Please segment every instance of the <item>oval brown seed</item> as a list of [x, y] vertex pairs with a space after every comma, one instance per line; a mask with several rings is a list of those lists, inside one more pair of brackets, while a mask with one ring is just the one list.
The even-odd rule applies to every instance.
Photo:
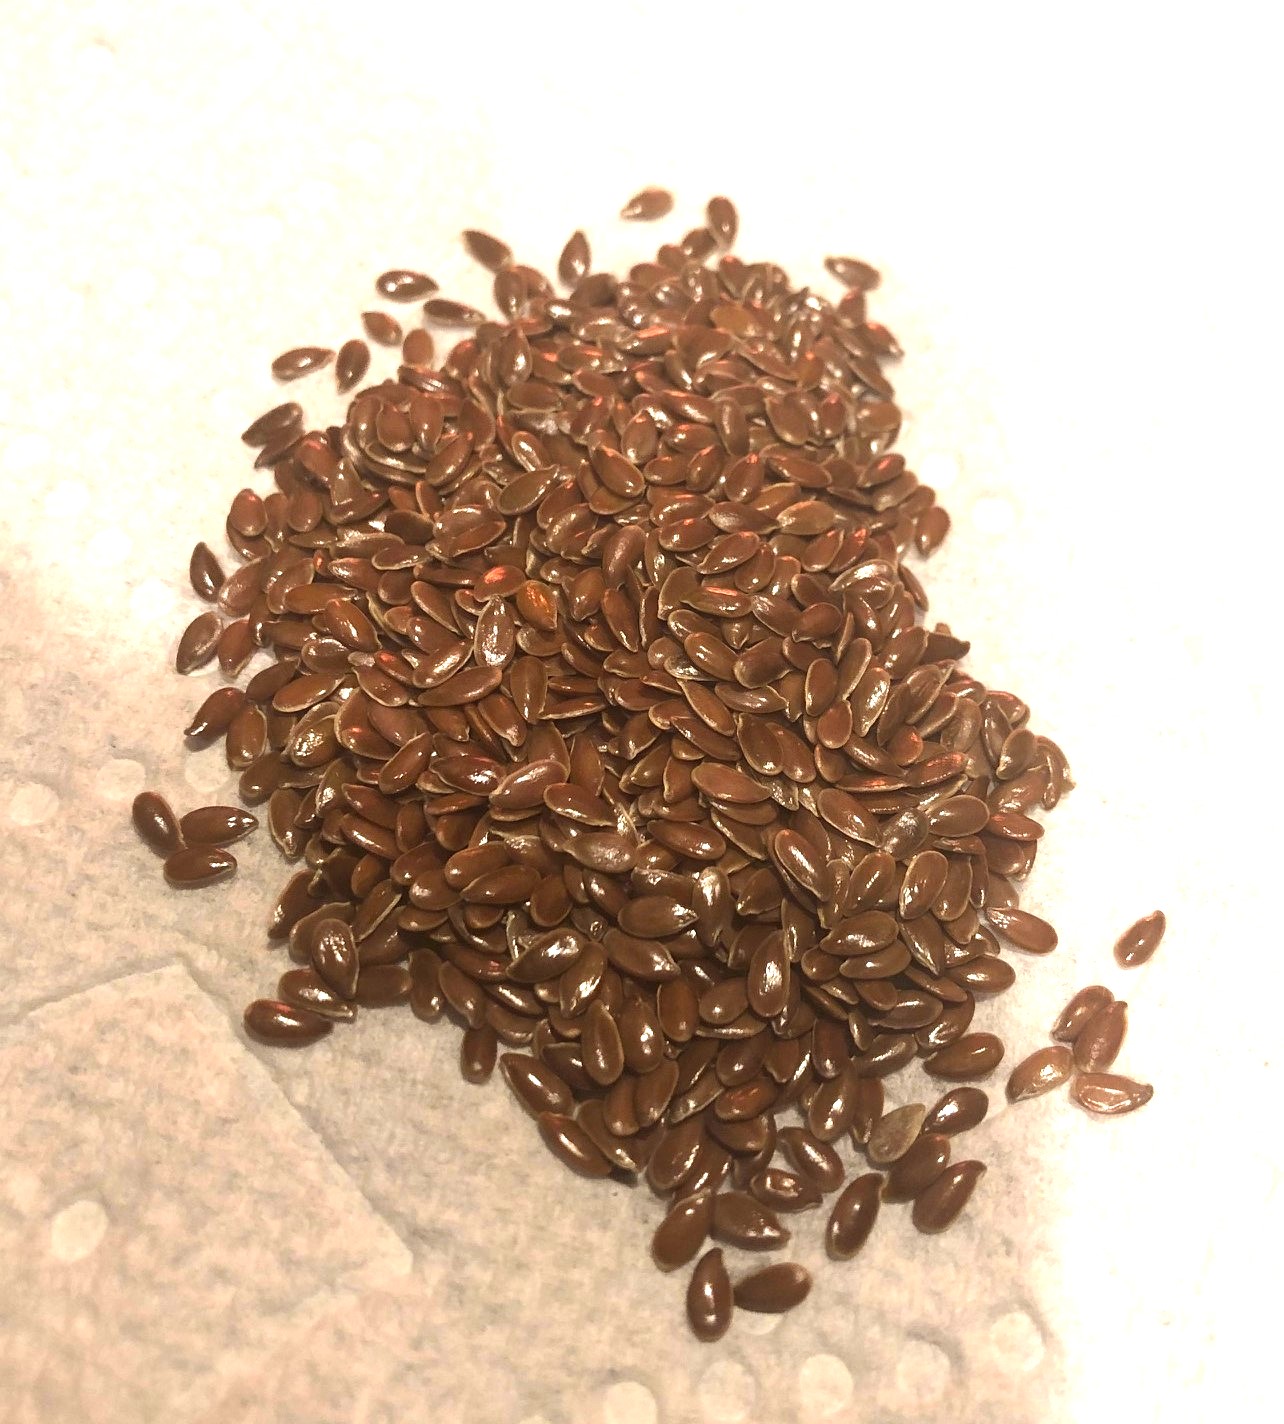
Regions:
[[1112, 1001], [1113, 995], [1105, 986], [1091, 985], [1078, 991], [1067, 1004], [1052, 1027], [1051, 1037], [1060, 1042], [1073, 1042], [1083, 1028], [1098, 1012]]
[[673, 209], [673, 196], [668, 191], [660, 188], [647, 188], [638, 192], [625, 204], [620, 213], [622, 219], [630, 221], [651, 221], [667, 215]]
[[508, 265], [512, 259], [512, 252], [508, 245], [490, 234], [480, 230], [466, 229], [463, 233], [464, 243], [470, 255], [489, 270], [495, 272]]
[[195, 592], [202, 598], [208, 601], [214, 601], [225, 579], [225, 575], [217, 558], [205, 543], [201, 542], [195, 545], [189, 563], [189, 580]]
[[349, 924], [336, 917], [326, 917], [317, 922], [312, 932], [310, 954], [312, 964], [318, 975], [332, 990], [345, 1000], [352, 999], [357, 987], [359, 966], [353, 930]]
[[290, 381], [299, 378], [328, 364], [335, 354], [331, 349], [314, 346], [306, 346], [289, 350], [276, 357], [271, 364], [272, 373], [279, 381]]
[[816, 1091], [807, 1110], [807, 1128], [820, 1142], [832, 1142], [844, 1133], [851, 1125], [855, 1115], [859, 1079], [850, 1067], [833, 1079], [823, 1082]]
[[140, 838], [157, 854], [166, 857], [173, 855], [182, 845], [178, 821], [167, 801], [156, 792], [144, 791], [135, 797], [132, 806], [132, 822]]
[[423, 273], [402, 269], [393, 269], [383, 273], [376, 279], [375, 286], [380, 295], [394, 301], [410, 301], [425, 297], [439, 288], [432, 278]]
[[756, 1199], [771, 1210], [789, 1212], [800, 1211], [819, 1205], [823, 1197], [816, 1184], [807, 1177], [776, 1167], [767, 1167], [755, 1174], [749, 1182], [749, 1190]]
[[565, 285], [572, 286], [578, 282], [588, 270], [591, 262], [591, 254], [588, 241], [583, 231], [577, 230], [568, 240], [560, 255], [558, 263], [558, 276]]
[[396, 346], [401, 342], [403, 333], [401, 326], [393, 317], [380, 311], [374, 310], [363, 312], [361, 317], [362, 323], [368, 337], [379, 345], [388, 346]]
[[238, 807], [226, 806], [207, 806], [185, 813], [179, 824], [183, 838], [191, 845], [208, 846], [222, 846], [236, 842], [255, 830], [259, 823], [256, 817]]
[[986, 1169], [984, 1164], [976, 1159], [957, 1163], [945, 1169], [916, 1199], [911, 1214], [912, 1223], [920, 1232], [935, 1233], [946, 1230], [955, 1221], [969, 1200]]
[[175, 661], [178, 672], [186, 674], [208, 663], [215, 654], [223, 625], [216, 613], [207, 612], [197, 616], [186, 628], [179, 641]]
[[537, 1118], [542, 1114], [568, 1115], [574, 1104], [574, 1099], [570, 1088], [552, 1069], [538, 1059], [527, 1055], [510, 1053], [500, 1056], [499, 1065], [514, 1095], [528, 1113]]
[[1070, 1090], [1071, 1098], [1087, 1111], [1102, 1115], [1118, 1115], [1133, 1111], [1149, 1102], [1153, 1095], [1153, 1087], [1121, 1075], [1110, 1073], [1081, 1073], [1074, 1078]]
[[688, 1285], [686, 1296], [686, 1311], [691, 1330], [700, 1341], [711, 1342], [726, 1334], [733, 1312], [733, 1293], [720, 1248], [715, 1247], [706, 1253], [697, 1264]]
[[781, 1223], [773, 1211], [746, 1193], [735, 1191], [720, 1193], [713, 1199], [712, 1232], [715, 1239], [748, 1250], [773, 1250], [789, 1242], [791, 1233]]
[[595, 1082], [605, 1086], [612, 1084], [620, 1077], [624, 1067], [624, 1056], [619, 1030], [613, 1017], [603, 1003], [596, 1001], [588, 1009], [581, 1039], [581, 1050], [586, 1071]]
[[932, 1055], [925, 1062], [926, 1071], [933, 1076], [964, 1080], [987, 1076], [998, 1064], [1004, 1056], [1004, 1046], [997, 1036], [987, 1033], [974, 1033], [964, 1035]]
[[696, 1256], [708, 1235], [713, 1219], [714, 1193], [707, 1189], [684, 1198], [674, 1205], [657, 1228], [652, 1238], [651, 1251], [652, 1257], [659, 1269], [668, 1272], [688, 1263]]
[[314, 1042], [330, 1033], [333, 1026], [327, 1019], [307, 1009], [277, 1000], [260, 999], [251, 1003], [244, 1011], [243, 1022], [248, 1035], [261, 1042], [275, 1046], [299, 1047]]
[[1013, 1069], [1007, 1084], [1006, 1093], [1009, 1100], [1015, 1102], [1041, 1095], [1054, 1089], [1068, 1080], [1075, 1067], [1070, 1047], [1056, 1043], [1035, 1051]]
[[196, 848], [178, 850], [165, 861], [164, 872], [166, 880], [176, 888], [200, 888], [230, 877], [235, 872], [237, 863], [230, 853], [217, 849]]
[[264, 446], [302, 420], [303, 410], [297, 402], [290, 401], [278, 405], [255, 419], [242, 433], [241, 438], [243, 442], [252, 447]]
[[911, 1201], [921, 1194], [944, 1170], [950, 1158], [949, 1138], [945, 1134], [921, 1133], [891, 1168], [883, 1189], [883, 1198], [890, 1202]]
[[986, 917], [996, 930], [1017, 947], [1033, 953], [1047, 953], [1054, 949], [1058, 943], [1055, 929], [1040, 917], [1018, 909], [1002, 909], [992, 906], [986, 909]]
[[731, 200], [723, 196], [715, 196], [708, 201], [706, 215], [709, 229], [721, 247], [729, 247], [733, 245], [738, 229], [738, 213]]
[[873, 1128], [866, 1146], [867, 1155], [871, 1163], [878, 1165], [888, 1165], [898, 1160], [909, 1148], [918, 1136], [926, 1118], [927, 1109], [923, 1103], [911, 1103], [886, 1113]]
[[736, 1306], [755, 1312], [768, 1313], [781, 1313], [793, 1308], [806, 1298], [811, 1288], [811, 1275], [803, 1266], [791, 1261], [766, 1266], [740, 1279], [734, 1286], [733, 1297]]
[[388, 1007], [406, 1002], [410, 997], [413, 984], [409, 970], [399, 964], [368, 964], [360, 967], [354, 999], [357, 1004], [367, 1007]]
[[1166, 928], [1166, 917], [1162, 911], [1156, 911], [1139, 919], [1120, 936], [1114, 947], [1115, 960], [1123, 967], [1134, 967], [1146, 963], [1158, 948]]
[[855, 1178], [837, 1198], [826, 1226], [825, 1243], [828, 1255], [834, 1260], [846, 1260], [856, 1255], [867, 1240], [876, 1222], [881, 1203], [881, 1191], [884, 1179], [880, 1173], [868, 1173]]
[[835, 1150], [800, 1127], [779, 1128], [777, 1141], [785, 1156], [798, 1171], [814, 1182], [821, 1191], [826, 1193], [834, 1190], [842, 1183], [844, 1171], [841, 1159]]
[[981, 1090], [971, 1086], [962, 1086], [945, 1093], [931, 1109], [922, 1125], [924, 1131], [953, 1135], [972, 1129], [984, 1119], [988, 1111], [988, 1096]]
[[610, 1175], [611, 1164], [581, 1126], [572, 1118], [563, 1114], [546, 1112], [539, 1114], [537, 1121], [542, 1138], [553, 1154], [575, 1173], [588, 1178], [601, 1178]]
[[363, 340], [355, 338], [346, 342], [340, 347], [336, 357], [335, 370], [337, 388], [341, 392], [347, 392], [366, 375], [370, 364], [370, 349]]
[[1127, 1002], [1116, 1000], [1098, 1010], [1083, 1026], [1074, 1040], [1073, 1055], [1075, 1066], [1082, 1072], [1099, 1073], [1111, 1067], [1118, 1055], [1126, 1032], [1127, 1020]]
[[461, 1076], [470, 1084], [481, 1084], [488, 1080], [495, 1066], [498, 1041], [495, 1030], [487, 1023], [478, 1028], [468, 1028], [460, 1039], [460, 1062]]

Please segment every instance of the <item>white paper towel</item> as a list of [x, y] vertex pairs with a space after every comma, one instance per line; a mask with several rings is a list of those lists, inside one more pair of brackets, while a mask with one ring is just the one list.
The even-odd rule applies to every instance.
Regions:
[[[1262, 666], [1275, 658], [1260, 625], [1278, 457], [1261, 433], [1268, 231], [1254, 206], [1269, 114], [1257, 80], [1266, 46], [1222, 6], [1215, 33], [1168, 15], [1158, 31], [1114, 14], [1108, 42], [1077, 7], [1072, 29], [1016, 8], [878, 18], [834, 7], [569, 6], [535, 13], [62, 2], [16, 5], [0, 57], [0, 179], [7, 247], [0, 297], [0, 824], [6, 994], [0, 1007], [0, 1419], [32, 1424], [467, 1421], [621, 1424], [793, 1419], [1071, 1421], [1264, 1417], [1265, 1333], [1238, 1270], [1278, 1239], [1275, 1029], [1254, 1027], [1274, 997], [1273, 826], [1256, 807], [1278, 789]], [[236, 881], [203, 894], [170, 893], [126, 826], [130, 797], [151, 784], [185, 807], [233, 788], [218, 749], [186, 755], [180, 729], [217, 676], [176, 677], [171, 652], [195, 605], [184, 579], [191, 544], [216, 536], [232, 492], [253, 479], [238, 430], [276, 399], [267, 360], [289, 345], [351, 336], [385, 265], [422, 265], [454, 296], [485, 304], [489, 282], [463, 258], [456, 233], [481, 225], [547, 268], [574, 226], [587, 227], [599, 265], [622, 266], [694, 224], [713, 190], [740, 203], [743, 252], [832, 290], [820, 257], [852, 250], [886, 272], [872, 306], [905, 345], [903, 450], [955, 516], [954, 534], [923, 574], [937, 616], [971, 639], [976, 674], [1020, 693], [1070, 756], [1080, 788], [1057, 810], [1024, 902], [1061, 928], [1057, 955], [1021, 962], [1019, 987], [977, 1015], [1023, 1056], [1077, 985], [1103, 979], [1133, 1005], [1121, 1066], [1157, 1083], [1154, 1103], [1125, 1122], [1088, 1121], [1061, 1097], [1002, 1108], [967, 1141], [992, 1169], [957, 1227], [928, 1241], [890, 1209], [857, 1261], [823, 1263], [818, 1215], [796, 1221], [797, 1258], [819, 1267], [812, 1298], [784, 1320], [741, 1316], [719, 1345], [698, 1347], [682, 1324], [683, 1279], [658, 1276], [646, 1255], [658, 1208], [647, 1192], [569, 1179], [498, 1084], [476, 1090], [457, 1078], [455, 1030], [384, 1011], [298, 1055], [245, 1045], [238, 1014], [280, 971], [261, 926], [285, 868], [263, 835], [244, 848]], [[1118, 972], [1108, 952], [1120, 929], [1161, 905], [1170, 936], [1150, 967]], [[652, 228], [615, 223], [619, 204], [648, 181], [674, 188], [678, 211]], [[316, 419], [339, 411], [328, 373], [293, 387]], [[915, 1073], [894, 1083], [898, 1101], [933, 1090]]]

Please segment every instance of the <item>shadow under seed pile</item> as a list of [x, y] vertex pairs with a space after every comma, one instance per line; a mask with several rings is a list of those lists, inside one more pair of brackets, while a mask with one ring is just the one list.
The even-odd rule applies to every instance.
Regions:
[[[920, 1230], [943, 1230], [958, 1216], [985, 1168], [951, 1158], [951, 1140], [985, 1116], [987, 1096], [972, 1086], [885, 1113], [882, 1080], [918, 1056], [944, 1081], [986, 1077], [1004, 1056], [999, 1039], [971, 1028], [976, 1001], [1014, 983], [1002, 945], [1041, 954], [1057, 944], [1051, 925], [1019, 909], [1015, 885], [1032, 867], [1043, 827], [1029, 812], [1054, 806], [1070, 782], [1060, 750], [1028, 729], [1026, 705], [959, 670], [968, 643], [923, 619], [927, 600], [904, 555], [935, 549], [949, 519], [892, 448], [901, 422], [883, 366], [900, 351], [865, 308], [878, 274], [854, 258], [826, 263], [846, 289], [837, 302], [792, 284], [780, 267], [732, 257], [736, 209], [722, 197], [709, 203], [709, 222], [621, 277], [594, 271], [583, 233], [568, 241], [558, 268], [565, 295], [485, 232], [464, 235], [471, 254], [493, 271], [498, 322], [442, 296], [426, 274], [392, 269], [375, 284], [385, 300], [423, 302], [423, 326], [366, 311], [365, 334], [402, 350], [396, 377], [359, 390], [341, 427], [307, 431], [298, 403], [279, 405], [244, 432], [277, 488], [237, 495], [226, 528], [242, 564], [227, 577], [205, 544], [192, 554], [192, 587], [214, 605], [182, 635], [181, 672], [217, 658], [231, 679], [263, 648], [274, 661], [207, 699], [187, 733], [194, 742], [222, 736], [245, 803], [265, 804], [272, 839], [299, 868], [272, 910], [269, 934], [292, 958], [276, 992], [245, 1010], [247, 1031], [269, 1044], [309, 1044], [368, 1007], [406, 1003], [425, 1021], [446, 1014], [462, 1025], [461, 1071], [481, 1083], [497, 1064], [551, 1151], [584, 1177], [643, 1176], [669, 1206], [652, 1248], [661, 1269], [696, 1264], [687, 1297], [690, 1326], [702, 1340], [722, 1335], [734, 1309], [785, 1311], [809, 1293], [809, 1273], [787, 1261], [730, 1280], [720, 1245], [771, 1251], [791, 1239], [780, 1217], [836, 1196], [825, 1239], [835, 1260], [859, 1251], [883, 1201], [908, 1203]], [[203, 884], [235, 871], [226, 843], [253, 828], [236, 808], [205, 808], [179, 821], [149, 792], [135, 818], [175, 884]], [[1022, 1096], [1070, 1076], [1070, 1048], [1032, 1065], [1016, 1086]], [[341, 390], [365, 378], [371, 351], [357, 338], [342, 345], [334, 372]], [[301, 347], [272, 364], [290, 380], [334, 361], [328, 347]], [[644, 189], [621, 216], [644, 221], [669, 211], [668, 194]], [[848, 1182], [834, 1142], [851, 1138], [875, 1169]], [[472, 328], [437, 361], [433, 327]]]

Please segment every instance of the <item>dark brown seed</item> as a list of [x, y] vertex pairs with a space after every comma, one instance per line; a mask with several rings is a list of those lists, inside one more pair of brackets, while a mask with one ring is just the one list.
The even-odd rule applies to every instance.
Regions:
[[579, 282], [589, 269], [591, 261], [590, 247], [585, 234], [581, 231], [577, 230], [566, 243], [559, 258], [558, 267], [558, 275], [563, 284], [572, 286]]
[[537, 1121], [542, 1138], [551, 1151], [568, 1167], [579, 1175], [590, 1178], [601, 1178], [610, 1175], [611, 1164], [581, 1126], [572, 1117], [552, 1112], [538, 1114]]
[[892, 1202], [911, 1201], [921, 1194], [944, 1170], [950, 1155], [949, 1137], [943, 1134], [921, 1133], [892, 1167], [883, 1190], [883, 1199]]
[[278, 405], [257, 418], [242, 432], [241, 439], [251, 447], [265, 446], [291, 428], [300, 424], [303, 414], [302, 408], [298, 403], [291, 401]]
[[746, 1193], [733, 1191], [720, 1193], [713, 1199], [712, 1232], [716, 1240], [748, 1250], [770, 1250], [779, 1248], [789, 1241], [791, 1235], [772, 1210]]
[[1060, 1086], [1068, 1080], [1074, 1070], [1074, 1060], [1070, 1047], [1055, 1043], [1035, 1051], [1013, 1069], [1008, 1081], [1006, 1091], [1008, 1099], [1013, 1102], [1039, 1096]]
[[817, 1088], [807, 1112], [807, 1126], [812, 1135], [820, 1141], [827, 1143], [835, 1140], [848, 1130], [855, 1117], [859, 1081], [854, 1071], [849, 1068], [834, 1079], [824, 1082]]
[[312, 969], [298, 968], [284, 973], [278, 982], [277, 991], [281, 999], [295, 1007], [311, 1011], [335, 1022], [350, 1022], [355, 1019], [357, 1012], [355, 1005], [346, 1002], [332, 992]]
[[604, 1086], [612, 1084], [620, 1077], [624, 1067], [624, 1055], [619, 1029], [614, 1018], [602, 1002], [598, 1001], [591, 1004], [586, 1015], [581, 1041], [581, 1050], [586, 1071], [595, 1082]]
[[673, 196], [667, 190], [656, 188], [648, 188], [640, 191], [621, 209], [620, 218], [631, 221], [651, 221], [667, 215], [673, 209]]
[[733, 1298], [737, 1307], [760, 1313], [782, 1313], [793, 1308], [806, 1298], [811, 1288], [811, 1275], [805, 1268], [794, 1262], [783, 1262], [763, 1267], [740, 1279], [734, 1286]]
[[1113, 996], [1106, 987], [1098, 985], [1089, 985], [1077, 992], [1067, 1004], [1052, 1027], [1051, 1035], [1056, 1041], [1072, 1043], [1088, 1022], [1103, 1008], [1112, 1002]]
[[498, 1042], [495, 1030], [487, 1024], [465, 1030], [460, 1042], [460, 1062], [461, 1074], [468, 1083], [481, 1084], [488, 1080], [495, 1066]]
[[360, 967], [354, 999], [358, 1005], [374, 1008], [391, 1006], [407, 1002], [411, 996], [412, 982], [409, 970], [398, 964], [368, 964]]
[[738, 229], [738, 215], [734, 204], [727, 197], [717, 196], [709, 200], [706, 211], [709, 231], [713, 234], [720, 247], [729, 248], [734, 244]]
[[364, 330], [370, 339], [380, 345], [392, 347], [400, 344], [403, 334], [401, 326], [394, 318], [387, 314], [376, 310], [363, 312], [361, 317]]
[[223, 625], [216, 613], [207, 612], [197, 616], [186, 628], [179, 641], [175, 661], [178, 672], [185, 674], [205, 665], [214, 657]]
[[995, 1035], [987, 1033], [971, 1033], [963, 1036], [935, 1053], [924, 1062], [925, 1069], [934, 1076], [960, 1080], [966, 1080], [987, 1076], [1004, 1057], [1004, 1045]]
[[884, 1178], [880, 1173], [868, 1173], [857, 1177], [845, 1188], [836, 1201], [826, 1226], [825, 1243], [827, 1252], [833, 1260], [847, 1260], [856, 1255], [867, 1240], [876, 1222], [881, 1203], [881, 1194]]
[[182, 838], [192, 846], [224, 846], [240, 840], [257, 828], [259, 823], [256, 817], [238, 807], [226, 806], [207, 806], [186, 813], [179, 822]]
[[312, 965], [319, 977], [342, 999], [351, 1000], [356, 993], [360, 966], [352, 926], [337, 917], [327, 917], [318, 921], [312, 931], [310, 955]]
[[686, 1264], [696, 1256], [709, 1234], [713, 1218], [714, 1193], [707, 1189], [684, 1198], [675, 1204], [657, 1228], [652, 1239], [651, 1254], [659, 1269], [668, 1272]]
[[382, 273], [376, 280], [376, 289], [381, 296], [394, 301], [411, 301], [425, 297], [439, 288], [432, 278], [422, 273], [401, 269], [394, 269]]
[[1074, 1063], [1079, 1072], [1099, 1073], [1111, 1067], [1118, 1055], [1126, 1032], [1127, 1022], [1127, 1002], [1116, 1000], [1100, 1008], [1083, 1026], [1074, 1039], [1073, 1048]]
[[452, 326], [476, 326], [485, 320], [484, 314], [465, 304], [454, 300], [442, 298], [432, 298], [424, 303], [424, 312], [427, 318], [439, 325]]
[[189, 577], [192, 588], [200, 597], [208, 601], [214, 601], [224, 581], [225, 575], [217, 558], [205, 543], [201, 542], [195, 545], [189, 563]]
[[294, 348], [276, 357], [272, 363], [272, 373], [279, 381], [291, 381], [319, 369], [331, 361], [335, 354], [330, 348], [312, 347]]
[[733, 1311], [733, 1293], [720, 1248], [715, 1247], [703, 1255], [695, 1268], [688, 1286], [686, 1297], [686, 1311], [691, 1330], [700, 1341], [711, 1342], [722, 1337], [728, 1329]]
[[260, 999], [251, 1003], [244, 1012], [244, 1026], [250, 1037], [273, 1046], [298, 1047], [314, 1042], [332, 1032], [332, 1023], [320, 1015], [305, 1008], [277, 1000]]
[[1115, 960], [1123, 967], [1135, 967], [1147, 962], [1158, 947], [1166, 928], [1166, 917], [1162, 911], [1156, 911], [1140, 919], [1121, 935], [1114, 947]]
[[132, 819], [134, 827], [141, 839], [157, 854], [166, 857], [173, 855], [182, 845], [178, 820], [168, 803], [157, 792], [145, 791], [135, 797], [132, 806]]
[[766, 1167], [749, 1181], [749, 1189], [752, 1195], [765, 1206], [775, 1211], [793, 1212], [807, 1209], [819, 1205], [823, 1197], [817, 1185], [807, 1177], [776, 1167]]
[[922, 1131], [951, 1135], [955, 1135], [972, 1129], [984, 1119], [988, 1110], [988, 1096], [981, 1090], [971, 1086], [960, 1086], [944, 1094], [930, 1110], [922, 1125]]
[[337, 389], [341, 392], [346, 392], [358, 383], [367, 373], [370, 363], [370, 351], [366, 343], [359, 339], [351, 339], [341, 346], [336, 356], [335, 369]]
[[535, 1058], [520, 1054], [511, 1053], [500, 1056], [499, 1065], [515, 1096], [529, 1114], [538, 1118], [541, 1114], [568, 1115], [575, 1100], [569, 1087], [552, 1069]]
[[821, 1142], [803, 1129], [795, 1126], [779, 1129], [778, 1144], [795, 1169], [815, 1183], [821, 1191], [827, 1193], [836, 1189], [842, 1182], [844, 1174], [841, 1158], [831, 1146]]
[[935, 1233], [943, 1231], [953, 1224], [969, 1200], [986, 1169], [984, 1163], [974, 1160], [957, 1163], [945, 1169], [916, 1199], [911, 1214], [913, 1225], [922, 1233]]
[[829, 271], [848, 287], [864, 291], [872, 290], [879, 285], [880, 277], [878, 271], [866, 263], [855, 258], [839, 256], [830, 256], [825, 258], [824, 264]]
[[512, 262], [512, 251], [505, 243], [483, 231], [472, 229], [466, 229], [463, 234], [464, 243], [469, 253], [473, 258], [491, 271], [495, 273]]
[[1070, 1092], [1072, 1099], [1087, 1111], [1101, 1115], [1118, 1115], [1130, 1112], [1148, 1103], [1153, 1095], [1153, 1087], [1121, 1075], [1110, 1073], [1083, 1073], [1077, 1075], [1072, 1082]]
[[227, 852], [220, 849], [182, 849], [175, 852], [165, 861], [164, 872], [166, 880], [176, 888], [200, 888], [230, 877], [236, 870], [236, 860]]

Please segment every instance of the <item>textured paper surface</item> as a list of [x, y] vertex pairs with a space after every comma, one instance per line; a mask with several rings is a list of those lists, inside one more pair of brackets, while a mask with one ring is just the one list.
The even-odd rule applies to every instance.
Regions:
[[[861, 19], [844, 7], [569, 6], [520, 20], [503, 12], [146, 4], [10, 4], [0, 65], [0, 184], [7, 275], [0, 287], [0, 871], [5, 993], [0, 1008], [0, 1419], [18, 1424], [384, 1424], [418, 1418], [488, 1424], [683, 1424], [687, 1421], [1082, 1421], [1264, 1417], [1266, 1345], [1256, 1303], [1278, 1233], [1277, 1030], [1253, 1026], [1275, 998], [1274, 820], [1253, 808], [1279, 792], [1262, 668], [1276, 661], [1262, 630], [1279, 441], [1266, 430], [1267, 231], [1251, 195], [1271, 127], [1254, 69], [1268, 48], [1220, 10], [1216, 34], [1169, 15], [1159, 36], [1113, 17], [1108, 45], [1080, 12], [1073, 32], [1020, 10]], [[571, 1180], [498, 1084], [475, 1090], [458, 1080], [456, 1031], [385, 1011], [301, 1054], [271, 1054], [242, 1040], [239, 1010], [280, 972], [261, 926], [285, 870], [264, 835], [238, 850], [238, 879], [207, 893], [173, 894], [126, 827], [129, 798], [153, 784], [185, 808], [232, 791], [219, 750], [185, 754], [180, 728], [218, 677], [172, 673], [175, 639], [196, 608], [184, 575], [192, 543], [217, 537], [231, 495], [252, 477], [239, 429], [276, 399], [267, 360], [286, 346], [351, 336], [383, 266], [422, 265], [450, 295], [485, 304], [488, 280], [465, 260], [455, 234], [482, 225], [548, 269], [572, 227], [587, 227], [599, 265], [620, 267], [694, 224], [712, 190], [738, 200], [745, 257], [771, 257], [831, 293], [821, 256], [851, 250], [886, 272], [872, 307], [903, 342], [904, 451], [955, 516], [954, 534], [923, 575], [937, 616], [971, 639], [977, 675], [1021, 694], [1070, 755], [1080, 787], [1056, 813], [1024, 902], [1061, 928], [1057, 955], [1020, 961], [1019, 987], [977, 1015], [1023, 1057], [1077, 985], [1103, 979], [1133, 1005], [1122, 1067], [1158, 1085], [1149, 1108], [1123, 1122], [1088, 1121], [1061, 1097], [997, 1111], [966, 1143], [991, 1169], [956, 1229], [926, 1241], [893, 1209], [855, 1263], [823, 1265], [818, 1214], [796, 1220], [797, 1257], [820, 1268], [810, 1301], [783, 1321], [740, 1316], [723, 1343], [699, 1348], [681, 1323], [683, 1279], [658, 1276], [646, 1256], [658, 1209], [647, 1193]], [[1172, 928], [1146, 970], [1116, 971], [1108, 949], [1125, 924], [1162, 904]], [[678, 211], [650, 228], [614, 222], [620, 203], [651, 181], [675, 188]], [[316, 419], [338, 414], [329, 372], [292, 388]], [[896, 1101], [934, 1090], [907, 1074]]]

